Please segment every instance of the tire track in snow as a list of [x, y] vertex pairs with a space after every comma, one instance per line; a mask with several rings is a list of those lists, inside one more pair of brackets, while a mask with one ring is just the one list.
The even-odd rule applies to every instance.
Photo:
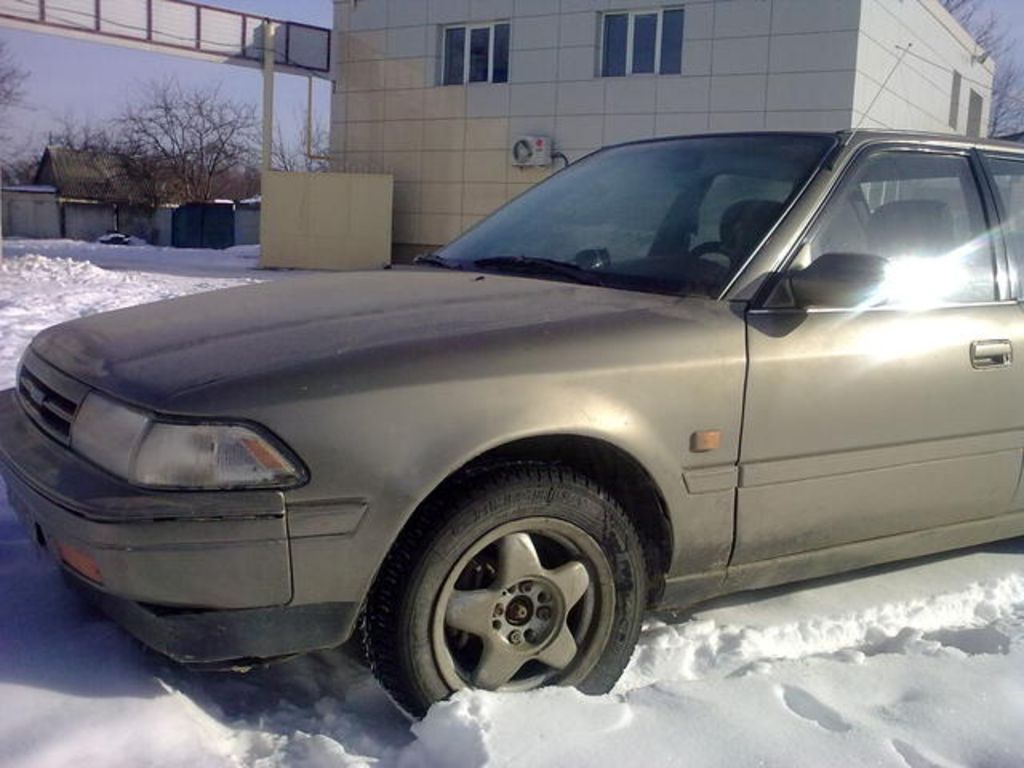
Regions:
[[871, 655], [886, 652], [902, 652], [909, 643], [931, 642], [956, 648], [973, 638], [981, 647], [1003, 648], [1010, 640], [993, 625], [1000, 620], [1024, 617], [1024, 573], [1012, 573], [991, 581], [971, 583], [960, 590], [874, 605], [864, 610], [822, 615], [811, 615], [777, 624], [755, 625], [722, 624], [714, 619], [695, 619], [678, 625], [656, 621], [648, 623], [631, 664], [616, 690], [622, 692], [667, 680], [692, 680], [742, 674], [779, 661], [842, 653]]

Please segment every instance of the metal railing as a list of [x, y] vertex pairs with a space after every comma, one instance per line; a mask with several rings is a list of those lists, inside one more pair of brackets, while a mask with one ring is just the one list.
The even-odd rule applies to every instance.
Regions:
[[[185, 0], [0, 0], [0, 20], [55, 33], [67, 32], [76, 37], [95, 36], [126, 44], [135, 43], [179, 52], [222, 58], [232, 63], [257, 64], [263, 60], [262, 17]], [[276, 25], [275, 44], [275, 64], [310, 74], [328, 75], [331, 67], [331, 29], [279, 19], [270, 19]]]

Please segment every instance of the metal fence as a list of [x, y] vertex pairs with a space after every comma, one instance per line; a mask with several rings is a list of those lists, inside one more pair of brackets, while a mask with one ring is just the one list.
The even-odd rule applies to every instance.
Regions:
[[[132, 43], [237, 60], [237, 64], [262, 62], [262, 17], [183, 0], [0, 0], [0, 19], [27, 25], [42, 25], [53, 31], [95, 35], [124, 43]], [[331, 29], [271, 18], [278, 26], [275, 38], [276, 64], [313, 74], [328, 75], [331, 65]]]

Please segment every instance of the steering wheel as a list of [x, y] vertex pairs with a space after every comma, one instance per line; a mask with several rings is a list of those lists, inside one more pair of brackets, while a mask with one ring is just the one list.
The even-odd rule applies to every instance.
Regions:
[[710, 286], [722, 284], [732, 271], [734, 264], [734, 258], [726, 250], [723, 244], [719, 241], [709, 241], [695, 246], [686, 256], [686, 272], [689, 277], [696, 282]]
[[726, 257], [731, 264], [732, 259], [725, 250], [724, 244], [719, 241], [708, 241], [698, 245], [689, 252], [690, 259], [696, 260], [708, 254], [720, 254]]

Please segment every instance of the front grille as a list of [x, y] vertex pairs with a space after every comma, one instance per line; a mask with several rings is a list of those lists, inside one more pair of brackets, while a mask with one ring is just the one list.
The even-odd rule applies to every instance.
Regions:
[[70, 443], [71, 425], [74, 419], [79, 405], [84, 396], [83, 387], [55, 371], [36, 360], [25, 359], [19, 372], [17, 388], [22, 406], [35, 423], [50, 436], [66, 445]]

